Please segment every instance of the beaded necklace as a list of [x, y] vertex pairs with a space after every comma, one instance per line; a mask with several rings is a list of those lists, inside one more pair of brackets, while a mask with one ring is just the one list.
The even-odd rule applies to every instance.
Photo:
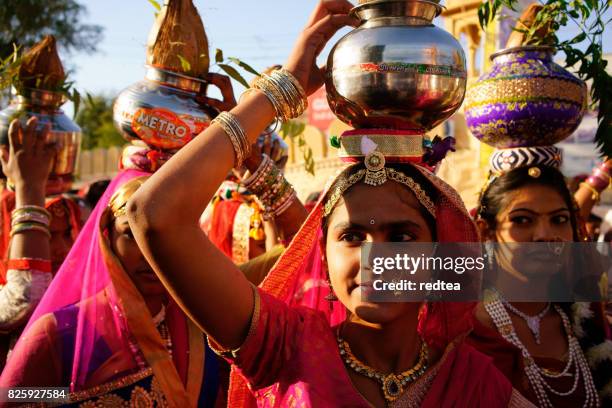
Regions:
[[[165, 321], [166, 313], [165, 305], [162, 305], [160, 312], [153, 317], [153, 322], [157, 329], [164, 344], [165, 348], [172, 358], [172, 342], [168, 327]], [[140, 369], [145, 369], [147, 365], [137, 344], [137, 341], [130, 332], [128, 339], [129, 346], [133, 354]]]
[[[597, 393], [587, 361], [571, 329], [568, 317], [558, 305], [553, 305], [554, 309], [561, 317], [566, 335], [569, 348], [568, 352], [569, 356], [565, 368], [559, 373], [554, 373], [539, 367], [527, 349], [520, 340], [515, 330], [509, 315], [498, 294], [496, 293], [484, 302], [484, 306], [487, 312], [491, 317], [499, 332], [504, 339], [518, 348], [522, 352], [526, 374], [530, 384], [535, 393], [538, 400], [538, 406], [545, 408], [552, 408], [553, 406], [549, 398], [548, 393], [563, 397], [571, 395], [576, 391], [581, 375], [586, 395], [583, 407], [599, 407], [599, 402]], [[556, 379], [568, 375], [574, 375], [574, 383], [568, 391], [559, 391], [555, 389], [548, 383], [547, 379]]]
[[383, 374], [368, 366], [355, 357], [346, 341], [342, 339], [338, 330], [337, 339], [340, 354], [346, 366], [350, 368], [358, 374], [377, 380], [381, 385], [385, 399], [389, 402], [393, 402], [402, 395], [406, 386], [421, 377], [426, 371], [428, 367], [428, 350], [425, 342], [421, 340], [421, 348], [418, 361], [413, 367], [397, 375], [393, 373]]
[[540, 344], [540, 328], [542, 319], [548, 312], [550, 309], [552, 303], [548, 302], [544, 309], [539, 313], [535, 315], [531, 316], [524, 313], [516, 308], [510, 303], [502, 299], [503, 305], [509, 310], [516, 315], [522, 318], [527, 324], [527, 325], [533, 334], [537, 344]]

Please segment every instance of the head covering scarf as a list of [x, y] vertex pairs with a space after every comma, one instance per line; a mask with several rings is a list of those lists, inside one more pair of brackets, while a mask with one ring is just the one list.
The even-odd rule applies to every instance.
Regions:
[[72, 393], [96, 387], [96, 378], [110, 366], [118, 378], [141, 372], [145, 367], [150, 367], [168, 403], [172, 406], [197, 406], [203, 379], [209, 396], [215, 397], [218, 384], [212, 374], [217, 370], [208, 370], [204, 373], [204, 360], [214, 359], [211, 352], [204, 356], [205, 349], [202, 334], [173, 301], [166, 308], [166, 320], [172, 344], [171, 355], [167, 350], [142, 297], [111, 250], [107, 228], [113, 216], [108, 206], [112, 195], [127, 182], [137, 177], [151, 175], [139, 170], [125, 169], [114, 178], [96, 206], [61, 268], [31, 318], [0, 379], [0, 385], [19, 384], [20, 372], [27, 363], [28, 350], [35, 350], [45, 339], [41, 336], [31, 336], [29, 330], [54, 315], [59, 328], [57, 333], [63, 343], [62, 368], [68, 381], [64, 386], [69, 386]]
[[265, 234], [263, 228], [263, 213], [260, 205], [254, 195], [250, 194], [240, 184], [233, 180], [226, 180], [221, 186], [212, 201], [201, 222], [202, 226], [212, 243], [216, 245], [222, 252], [237, 264], [241, 264], [249, 261], [250, 239], [252, 238], [258, 241], [265, 239]]
[[[10, 242], [11, 220], [11, 214], [15, 207], [15, 193], [8, 189], [4, 189], [0, 195], [0, 253], [2, 257], [2, 262], [0, 262], [0, 284], [6, 283], [6, 262], [8, 259]], [[56, 206], [61, 206], [65, 211], [71, 230], [72, 239], [75, 241], [81, 228], [81, 213], [78, 204], [70, 197], [63, 195], [58, 195], [47, 197], [45, 201], [45, 208], [49, 210]]]
[[[301, 228], [260, 286], [266, 292], [284, 301], [291, 306], [306, 306], [317, 310], [325, 314], [331, 326], [337, 325], [346, 318], [346, 308], [339, 302], [330, 303], [325, 297], [330, 292], [319, 242], [323, 234], [322, 225], [326, 195], [324, 192]], [[438, 242], [479, 242], [477, 229], [457, 192], [451, 187], [424, 167], [413, 166], [428, 181], [437, 193], [435, 201], [436, 222], [435, 229]], [[444, 347], [456, 338], [470, 329], [469, 317], [476, 303], [442, 302], [426, 303], [419, 316], [418, 331], [425, 341], [436, 347]], [[229, 406], [252, 406], [254, 401], [242, 377], [233, 367], [230, 381]], [[472, 285], [479, 285], [479, 279], [472, 279]]]

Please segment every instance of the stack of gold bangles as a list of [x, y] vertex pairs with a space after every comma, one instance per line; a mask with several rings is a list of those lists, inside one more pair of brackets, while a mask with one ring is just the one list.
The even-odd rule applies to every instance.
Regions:
[[271, 158], [264, 154], [262, 162], [256, 171], [249, 177], [241, 182], [244, 187], [257, 196], [264, 208], [264, 220], [270, 220], [280, 215], [290, 207], [296, 197], [296, 193], [292, 186], [284, 177], [281, 171], [274, 164]]
[[306, 110], [308, 103], [306, 93], [296, 78], [288, 71], [283, 69], [273, 71], [270, 75], [261, 75], [254, 83], [252, 89], [257, 89], [264, 93], [275, 109], [277, 120], [284, 122], [299, 116]]
[[10, 236], [12, 237], [16, 234], [32, 231], [38, 231], [43, 233], [49, 237], [51, 237], [49, 226], [50, 225], [51, 215], [45, 208], [33, 205], [27, 205], [13, 210]]
[[212, 124], [216, 123], [220, 125], [228, 136], [233, 146], [236, 157], [234, 168], [240, 168], [245, 159], [249, 156], [251, 147], [246, 134], [243, 128], [233, 114], [229, 112], [222, 112], [210, 123]]
[[[306, 93], [296, 78], [288, 70], [282, 69], [274, 71], [269, 75], [262, 75], [255, 82], [253, 86], [247, 92], [259, 90], [269, 99], [275, 110], [277, 120], [283, 122], [298, 117], [304, 112], [308, 105]], [[229, 112], [221, 112], [211, 123], [220, 125], [228, 136], [233, 146], [236, 158], [235, 163], [235, 168], [239, 168], [250, 153], [250, 145], [246, 133], [241, 125], [238, 121], [235, 115]]]

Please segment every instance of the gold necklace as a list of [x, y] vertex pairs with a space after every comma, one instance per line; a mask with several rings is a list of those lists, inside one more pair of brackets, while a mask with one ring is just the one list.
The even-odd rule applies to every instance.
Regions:
[[422, 341], [419, 359], [413, 367], [399, 374], [390, 373], [385, 375], [368, 366], [355, 357], [346, 341], [340, 337], [340, 334], [338, 330], [337, 339], [340, 354], [346, 366], [350, 367], [354, 371], [360, 375], [375, 379], [381, 384], [384, 396], [387, 401], [392, 402], [402, 395], [406, 386], [419, 378], [424, 374], [428, 367], [428, 351], [426, 343]]

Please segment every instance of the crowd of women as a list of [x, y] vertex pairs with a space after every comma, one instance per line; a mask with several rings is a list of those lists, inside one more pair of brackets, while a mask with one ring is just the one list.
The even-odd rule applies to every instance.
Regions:
[[[555, 160], [544, 160], [537, 153], [490, 177], [472, 217], [455, 190], [431, 172], [432, 163], [386, 163], [384, 155], [372, 154], [345, 167], [328, 186], [308, 213], [282, 173], [281, 141], [259, 138], [273, 121], [298, 117], [305, 109], [307, 96], [322, 86], [324, 71], [316, 66], [316, 58], [330, 38], [342, 27], [358, 25], [347, 0], [320, 1], [283, 67], [261, 76], [236, 104], [228, 78], [210, 74], [209, 81], [222, 89], [223, 100], [210, 102], [221, 112], [204, 132], [167, 160], [145, 166], [125, 154], [121, 172], [113, 179], [77, 237], [72, 206], [59, 199], [45, 201], [45, 184], [55, 152], [33, 118], [26, 125], [14, 120], [9, 131], [10, 147], [2, 152], [2, 168], [15, 187], [2, 207], [6, 274], [0, 300], [0, 327], [15, 338], [0, 378], [0, 387], [69, 387], [68, 406], [107, 406], [422, 407], [579, 407], [611, 406], [612, 402], [612, 337], [604, 303], [511, 302], [495, 291], [481, 302], [369, 302], [367, 281], [362, 283], [360, 269], [362, 243], [409, 242], [470, 243], [585, 242], [582, 213], [591, 211], [593, 194], [581, 191], [576, 203]], [[594, 170], [585, 189], [600, 191], [611, 183], [612, 166], [609, 160]], [[496, 265], [486, 273], [520, 281], [528, 292], [529, 283]], [[71, 244], [70, 253], [51, 250], [60, 238]], [[483, 277], [472, 275], [469, 282], [477, 286]]]

